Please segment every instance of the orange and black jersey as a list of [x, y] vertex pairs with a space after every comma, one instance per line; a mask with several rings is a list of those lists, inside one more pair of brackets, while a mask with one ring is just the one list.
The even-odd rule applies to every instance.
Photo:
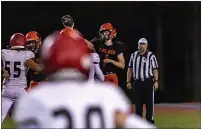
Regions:
[[110, 63], [106, 64], [103, 63], [104, 59], [111, 59], [117, 61], [118, 61], [118, 60], [117, 56], [122, 53], [123, 53], [123, 43], [117, 41], [113, 41], [113, 45], [109, 46], [105, 45], [105, 44], [102, 40], [95, 38], [90, 41], [93, 43], [96, 53], [97, 52], [99, 54], [100, 58], [100, 66], [104, 74], [108, 72], [112, 72], [116, 73], [117, 69], [114, 65]]
[[41, 81], [45, 80], [46, 77], [45, 76], [44, 72], [36, 72], [30, 69], [28, 72], [29, 72], [28, 75], [30, 78], [30, 82], [32, 80], [36, 82], [43, 82]]
[[[46, 77], [43, 71], [39, 72], [36, 72], [30, 69], [29, 70], [27, 74], [27, 78], [29, 81], [30, 82], [31, 81], [40, 82], [44, 80], [45, 80]], [[37, 63], [39, 63], [39, 57], [40, 59], [39, 53], [39, 51], [35, 56], [34, 62], [35, 61]]]

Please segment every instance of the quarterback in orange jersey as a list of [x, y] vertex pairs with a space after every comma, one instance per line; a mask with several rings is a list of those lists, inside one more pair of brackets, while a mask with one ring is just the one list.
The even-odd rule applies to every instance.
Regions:
[[[41, 38], [39, 34], [35, 31], [31, 31], [26, 34], [26, 38], [27, 46], [26, 45], [27, 50], [32, 51], [35, 55], [35, 59], [33, 60], [37, 63], [40, 63], [40, 57], [39, 52], [41, 44]], [[42, 72], [36, 72], [32, 70], [29, 70], [28, 73], [28, 77], [30, 81], [29, 86], [26, 90], [28, 91], [36, 86], [40, 83], [41, 83], [41, 81], [45, 79], [44, 73]]]
[[117, 85], [118, 85], [119, 81], [117, 75], [117, 71], [120, 69], [124, 69], [125, 65], [125, 60], [123, 54], [123, 43], [116, 41], [112, 40], [116, 37], [116, 30], [111, 23], [106, 23], [102, 25], [101, 26], [99, 32], [100, 38], [95, 38], [91, 40], [91, 41], [96, 52], [99, 54], [100, 58], [100, 65], [103, 72], [105, 76], [105, 81], [107, 82], [111, 82]]

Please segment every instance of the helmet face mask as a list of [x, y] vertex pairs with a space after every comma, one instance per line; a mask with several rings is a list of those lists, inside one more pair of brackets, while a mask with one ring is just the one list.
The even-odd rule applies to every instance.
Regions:
[[116, 34], [116, 30], [111, 23], [103, 23], [105, 24], [101, 25], [99, 32], [100, 38], [101, 40], [106, 41], [110, 40], [111, 39], [115, 38], [117, 33]]
[[29, 41], [28, 40], [26, 46], [27, 50], [31, 51], [35, 53], [37, 53], [37, 48], [38, 50], [37, 45], [37, 41], [33, 40]]
[[41, 38], [39, 34], [35, 31], [31, 31], [27, 33], [26, 38], [26, 49], [30, 51], [31, 51], [36, 54], [37, 53], [39, 48], [41, 44]]
[[73, 29], [74, 25], [74, 22], [71, 16], [70, 15], [67, 15], [63, 16], [61, 20], [62, 20], [63, 25], [66, 27], [72, 27]]
[[112, 34], [110, 30], [104, 30], [100, 32], [100, 38], [105, 41], [107, 41], [111, 39], [112, 39], [112, 35], [110, 34]]

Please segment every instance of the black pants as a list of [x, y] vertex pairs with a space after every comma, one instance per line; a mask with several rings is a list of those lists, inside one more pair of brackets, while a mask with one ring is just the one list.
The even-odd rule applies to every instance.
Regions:
[[134, 83], [134, 87], [135, 93], [134, 97], [135, 101], [135, 106], [136, 114], [142, 117], [143, 115], [143, 104], [145, 104], [146, 108], [146, 119], [150, 122], [154, 124], [153, 114], [154, 112], [154, 94], [153, 81], [152, 79], [148, 79], [144, 81], [139, 80], [135, 80]]

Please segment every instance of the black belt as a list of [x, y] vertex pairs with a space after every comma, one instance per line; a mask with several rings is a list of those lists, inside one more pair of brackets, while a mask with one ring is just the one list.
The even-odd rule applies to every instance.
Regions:
[[134, 79], [134, 81], [140, 81], [144, 82], [145, 81], [153, 79], [151, 78], [147, 78], [143, 79]]

